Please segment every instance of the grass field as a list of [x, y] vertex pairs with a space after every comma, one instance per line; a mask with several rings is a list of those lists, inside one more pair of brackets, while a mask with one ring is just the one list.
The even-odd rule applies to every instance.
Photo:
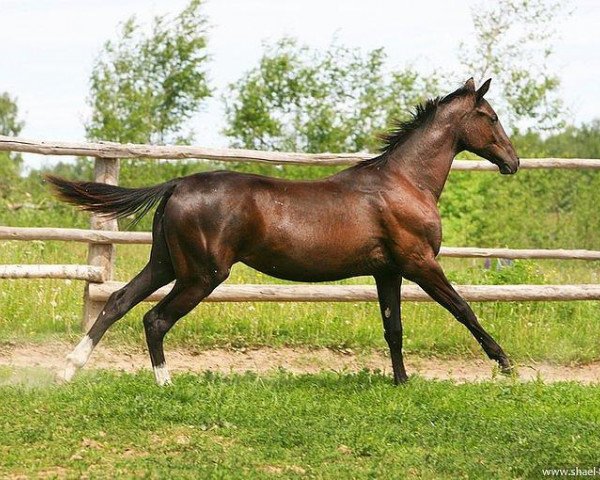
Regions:
[[[167, 338], [167, 344], [189, 347], [226, 346], [293, 345], [364, 349], [385, 348], [377, 305], [373, 303], [247, 303], [227, 304], [202, 304], [174, 328]], [[474, 303], [474, 308], [485, 326], [516, 361], [543, 360], [561, 363], [581, 363], [600, 359], [600, 302], [568, 302], [516, 303]], [[49, 339], [76, 340], [80, 335], [83, 283], [60, 280], [4, 280], [0, 292], [0, 341], [42, 341]], [[584, 262], [522, 261], [501, 270], [485, 270], [481, 260], [443, 259], [449, 277], [456, 283], [596, 283], [600, 274], [600, 262]], [[443, 356], [481, 356], [480, 348], [463, 327], [438, 305], [407, 303], [404, 307], [405, 331], [405, 348], [409, 353]], [[86, 245], [56, 242], [0, 242], [0, 263], [86, 263]], [[105, 341], [115, 344], [144, 344], [141, 316], [150, 307], [147, 303], [135, 309], [109, 331]], [[131, 278], [147, 261], [148, 246], [118, 246], [117, 279], [125, 281]], [[228, 281], [232, 283], [272, 283], [277, 281], [238, 264]], [[355, 283], [371, 283], [370, 277], [345, 281]]]
[[327, 374], [295, 376], [282, 372], [269, 377], [242, 376], [178, 375], [172, 388], [157, 388], [148, 374], [127, 375], [87, 373], [68, 386], [56, 386], [43, 372], [21, 371], [25, 384], [6, 384], [16, 373], [0, 369], [0, 477], [89, 478], [274, 478], [542, 478], [542, 468], [563, 467], [587, 468], [599, 465], [600, 386], [589, 387], [568, 383], [545, 385], [541, 383], [518, 384], [510, 380], [464, 385], [413, 378], [406, 386], [393, 388], [388, 378], [366, 372], [354, 375]]

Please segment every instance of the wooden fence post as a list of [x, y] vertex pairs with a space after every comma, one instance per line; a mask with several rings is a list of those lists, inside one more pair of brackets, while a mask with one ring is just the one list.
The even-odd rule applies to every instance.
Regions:
[[[88, 251], [88, 265], [100, 267], [104, 270], [104, 281], [113, 280], [116, 250], [115, 249], [115, 244], [108, 244], [90, 243]], [[95, 157], [94, 181], [114, 185], [118, 185], [119, 165], [119, 159]], [[87, 281], [84, 292], [84, 307], [82, 323], [82, 329], [87, 332], [93, 324], [105, 305], [105, 301], [98, 301], [90, 299], [89, 290], [90, 283]], [[118, 223], [116, 219], [106, 219], [92, 213], [91, 224], [91, 229], [96, 230], [118, 231]]]

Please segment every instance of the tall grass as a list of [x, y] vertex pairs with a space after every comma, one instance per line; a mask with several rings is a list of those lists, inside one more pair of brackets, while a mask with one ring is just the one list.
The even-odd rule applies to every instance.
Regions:
[[[167, 345], [194, 348], [213, 346], [251, 347], [265, 345], [287, 345], [363, 349], [385, 349], [377, 304], [370, 303], [207, 303], [201, 305], [176, 325], [167, 338]], [[473, 304], [483, 324], [497, 339], [512, 357], [520, 361], [543, 360], [564, 363], [600, 360], [600, 302], [553, 302], [531, 303], [523, 302], [495, 303]], [[63, 280], [3, 280], [0, 292], [0, 341], [41, 341], [49, 339], [75, 340], [80, 335], [83, 283]], [[485, 269], [481, 260], [446, 259], [442, 262], [454, 283], [579, 283], [598, 282], [600, 262], [518, 261], [509, 267]], [[480, 348], [463, 326], [437, 304], [411, 303], [404, 304], [405, 348], [409, 354], [448, 356], [482, 356]], [[86, 247], [83, 243], [37, 242], [0, 242], [0, 263], [86, 263]], [[105, 341], [123, 345], [140, 345], [144, 343], [141, 319], [150, 304], [142, 304], [134, 309], [111, 329]], [[116, 279], [128, 281], [147, 262], [148, 246], [118, 246]], [[235, 265], [228, 283], [287, 283], [261, 274], [242, 265]], [[350, 279], [339, 283], [373, 283], [370, 277]]]

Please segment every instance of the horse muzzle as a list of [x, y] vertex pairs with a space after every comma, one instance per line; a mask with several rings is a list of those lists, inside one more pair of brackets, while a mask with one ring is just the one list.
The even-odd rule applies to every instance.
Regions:
[[517, 156], [512, 159], [508, 161], [503, 160], [497, 163], [501, 174], [506, 175], [510, 175], [514, 174], [518, 171], [520, 164], [520, 160]]

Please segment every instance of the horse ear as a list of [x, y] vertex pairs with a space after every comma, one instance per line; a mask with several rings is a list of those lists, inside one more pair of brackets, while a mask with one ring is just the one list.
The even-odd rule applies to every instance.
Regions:
[[477, 90], [476, 95], [476, 101], [478, 102], [482, 99], [489, 89], [491, 81], [491, 78], [487, 79], [482, 86]]
[[465, 89], [470, 91], [475, 92], [475, 85], [473, 77], [471, 77], [465, 82], [464, 87]]

